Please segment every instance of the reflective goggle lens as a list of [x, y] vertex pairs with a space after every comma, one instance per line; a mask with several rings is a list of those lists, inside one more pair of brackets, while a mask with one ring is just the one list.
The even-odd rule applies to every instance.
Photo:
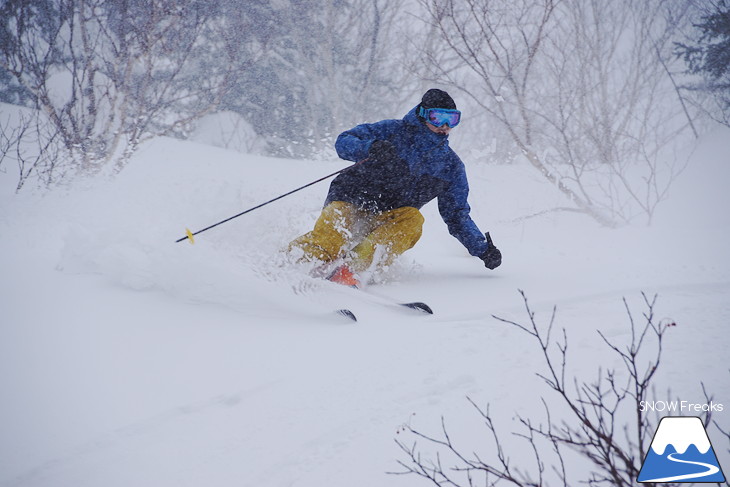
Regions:
[[450, 128], [456, 127], [460, 121], [461, 112], [458, 110], [437, 108], [421, 109], [421, 116], [431, 124], [437, 127], [440, 127], [447, 123]]

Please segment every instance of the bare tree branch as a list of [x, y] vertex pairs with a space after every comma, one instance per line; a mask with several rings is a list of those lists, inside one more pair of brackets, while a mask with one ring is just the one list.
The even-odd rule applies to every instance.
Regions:
[[[556, 341], [552, 336], [556, 315], [555, 306], [546, 325], [539, 324], [525, 294], [520, 290], [527, 316], [527, 324], [494, 316], [499, 321], [525, 333], [541, 352], [542, 362], [548, 371], [536, 373], [547, 385], [556, 402], [542, 399], [546, 422], [540, 424], [530, 417], [517, 416], [522, 431], [512, 434], [527, 443], [532, 455], [520, 448], [518, 467], [511, 463], [488, 407], [482, 410], [469, 398], [487, 428], [496, 452], [487, 460], [475, 453], [468, 457], [455, 443], [448, 432], [443, 417], [441, 434], [436, 437], [424, 434], [409, 424], [403, 429], [417, 440], [408, 447], [401, 439], [396, 442], [407, 455], [407, 461], [398, 461], [404, 469], [400, 474], [416, 474], [429, 480], [436, 485], [471, 486], [476, 473], [483, 473], [487, 479], [483, 485], [492, 486], [500, 482], [518, 486], [546, 486], [553, 480], [567, 487], [570, 473], [563, 449], [573, 450], [589, 464], [590, 472], [579, 481], [592, 486], [610, 486], [627, 487], [635, 485], [649, 441], [659, 421], [642, 414], [642, 405], [652, 387], [662, 358], [664, 333], [676, 324], [670, 321], [656, 322], [655, 311], [657, 296], [649, 297], [642, 292], [644, 304], [643, 323], [636, 322], [628, 303], [624, 300], [630, 332], [629, 343], [617, 344], [599, 330], [598, 335], [608, 350], [621, 359], [623, 367], [613, 368], [597, 367], [595, 379], [587, 382], [577, 377], [567, 380], [568, 342], [566, 330]], [[435, 461], [421, 455], [418, 441], [425, 442], [437, 451]], [[561, 408], [560, 420], [554, 418], [554, 410]], [[706, 413], [705, 421], [708, 425], [712, 418]], [[712, 398], [702, 386], [708, 401]], [[529, 456], [535, 461], [529, 469]]]

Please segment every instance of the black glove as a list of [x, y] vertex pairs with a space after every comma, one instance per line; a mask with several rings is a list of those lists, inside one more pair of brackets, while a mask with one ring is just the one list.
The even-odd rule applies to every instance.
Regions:
[[488, 231], [485, 235], [487, 242], [489, 246], [485, 253], [480, 256], [480, 258], [488, 269], [492, 270], [501, 265], [502, 258], [501, 253], [496, 247], [493, 243]]
[[369, 149], [368, 155], [370, 159], [382, 162], [387, 162], [399, 159], [398, 152], [391, 142], [384, 140], [374, 140]]

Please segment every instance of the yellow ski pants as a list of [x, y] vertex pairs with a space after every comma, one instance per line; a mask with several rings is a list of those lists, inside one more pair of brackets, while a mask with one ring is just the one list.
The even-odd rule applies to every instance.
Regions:
[[290, 249], [298, 248], [303, 251], [305, 260], [317, 260], [329, 262], [346, 255], [352, 249], [352, 260], [350, 264], [353, 271], [360, 272], [371, 267], [377, 249], [381, 246], [384, 250], [375, 265], [386, 266], [390, 264], [400, 255], [414, 246], [421, 237], [424, 218], [418, 209], [411, 207], [403, 207], [380, 213], [374, 213], [361, 210], [352, 204], [340, 201], [335, 201], [325, 206], [316, 222], [313, 230], [291, 242]]

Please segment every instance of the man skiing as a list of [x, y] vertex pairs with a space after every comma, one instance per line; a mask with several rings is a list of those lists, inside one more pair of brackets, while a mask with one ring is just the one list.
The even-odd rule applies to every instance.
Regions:
[[300, 249], [302, 260], [340, 263], [327, 277], [332, 281], [355, 287], [361, 285], [357, 275], [374, 266], [388, 266], [398, 256], [414, 246], [421, 236], [424, 218], [418, 209], [437, 197], [439, 211], [451, 234], [459, 240], [473, 256], [479, 257], [490, 270], [501, 265], [501, 253], [470, 218], [470, 208], [467, 202], [468, 185], [463, 163], [448, 144], [448, 134], [460, 121], [461, 115], [449, 93], [438, 89], [430, 89], [423, 96], [421, 102], [400, 120], [385, 120], [371, 124], [361, 124], [339, 135], [335, 145], [339, 157], [357, 163], [339, 174], [331, 183], [324, 207], [312, 230], [290, 243], [290, 250]]

